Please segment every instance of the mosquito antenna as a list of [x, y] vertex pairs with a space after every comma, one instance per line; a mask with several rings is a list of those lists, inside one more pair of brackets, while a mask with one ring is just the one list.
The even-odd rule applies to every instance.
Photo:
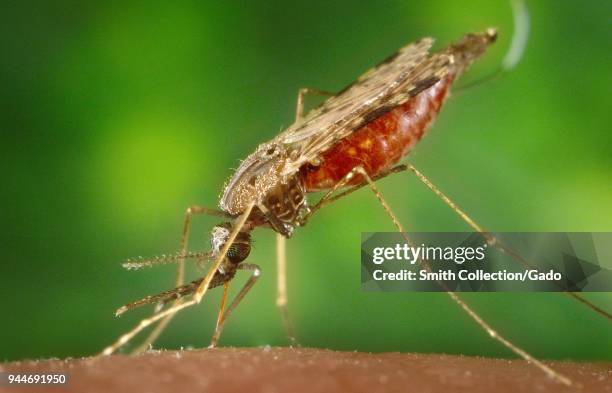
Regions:
[[176, 254], [168, 255], [162, 254], [164, 255], [155, 256], [145, 259], [139, 256], [136, 260], [130, 259], [126, 260], [122, 265], [126, 270], [137, 270], [144, 268], [173, 263], [178, 263], [182, 259], [196, 259], [199, 261], [210, 258], [211, 254], [210, 252], [189, 252], [185, 253], [177, 252]]
[[530, 27], [530, 15], [524, 0], [511, 0], [510, 2], [512, 7], [514, 31], [510, 45], [498, 69], [486, 76], [477, 80], [466, 84], [455, 90], [455, 92], [461, 92], [479, 85], [482, 83], [490, 81], [514, 69], [520, 62], [524, 54], [528, 42]]

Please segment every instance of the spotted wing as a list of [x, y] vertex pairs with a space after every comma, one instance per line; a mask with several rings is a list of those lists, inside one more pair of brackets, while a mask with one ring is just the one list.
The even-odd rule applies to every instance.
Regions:
[[284, 145], [292, 152], [291, 159], [286, 165], [283, 172], [288, 175], [295, 172], [305, 163], [315, 162], [318, 156], [339, 141], [366, 124], [434, 84], [446, 75], [449, 63], [449, 56], [442, 54], [429, 55], [429, 50], [433, 43], [433, 39], [425, 38], [415, 43], [409, 44], [364, 74], [354, 83], [336, 95], [326, 100], [323, 104], [309, 112], [304, 118], [296, 122], [277, 137], [275, 141]]

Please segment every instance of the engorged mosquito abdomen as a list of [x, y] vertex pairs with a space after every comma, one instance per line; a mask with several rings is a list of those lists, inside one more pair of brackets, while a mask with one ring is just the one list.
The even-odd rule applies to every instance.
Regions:
[[[395, 164], [412, 149], [421, 138], [438, 113], [453, 81], [453, 76], [448, 76], [403, 104], [380, 116], [337, 143], [320, 157], [321, 164], [317, 166], [307, 164], [300, 168], [300, 176], [308, 192], [330, 189], [337, 183], [353, 168], [359, 165], [363, 167], [370, 176], [374, 176]], [[357, 176], [349, 184], [359, 184], [364, 180]]]

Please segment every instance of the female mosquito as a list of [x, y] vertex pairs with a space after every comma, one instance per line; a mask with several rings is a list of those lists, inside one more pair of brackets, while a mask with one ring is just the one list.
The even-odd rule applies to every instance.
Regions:
[[[175, 261], [178, 267], [176, 288], [126, 305], [117, 310], [117, 315], [135, 307], [147, 304], [172, 304], [145, 319], [102, 352], [109, 356], [147, 327], [159, 321], [157, 326], [137, 351], [141, 351], [154, 341], [177, 312], [200, 302], [209, 289], [222, 286], [224, 290], [211, 345], [217, 344], [225, 323], [230, 315], [261, 275], [258, 265], [244, 262], [251, 251], [251, 232], [258, 227], [269, 228], [277, 232], [277, 303], [290, 339], [295, 337], [287, 314], [285, 240], [292, 236], [296, 228], [305, 225], [313, 214], [322, 207], [364, 186], [369, 186], [398, 231], [405, 234], [402, 226], [377, 188], [375, 181], [392, 174], [407, 171], [412, 173], [447, 204], [471, 227], [484, 235], [491, 245], [501, 246], [485, 231], [413, 166], [397, 164], [425, 134], [449, 94], [450, 86], [497, 38], [496, 30], [491, 28], [481, 33], [469, 34], [438, 52], [429, 53], [434, 40], [428, 38], [409, 44], [368, 71], [346, 88], [330, 97], [318, 107], [303, 115], [304, 97], [308, 93], [329, 94], [315, 89], [301, 89], [298, 94], [295, 123], [271, 140], [262, 144], [244, 160], [226, 185], [219, 203], [220, 210], [196, 206], [189, 207], [186, 212], [179, 253], [174, 256], [126, 263], [126, 267], [131, 268]], [[561, 383], [570, 384], [570, 380], [549, 367], [500, 335], [454, 292], [447, 291], [448, 295], [493, 338]], [[187, 245], [192, 217], [199, 214], [209, 214], [224, 218], [224, 222], [215, 226], [211, 234], [211, 251], [207, 253], [188, 252]], [[205, 276], [188, 284], [184, 284], [184, 262], [188, 258], [211, 259], [212, 265]], [[251, 271], [251, 277], [226, 309], [228, 287], [238, 270]], [[308, 203], [308, 193], [327, 191], [313, 206]], [[574, 294], [575, 298], [595, 309], [593, 305]], [[611, 318], [605, 311], [597, 311]]]

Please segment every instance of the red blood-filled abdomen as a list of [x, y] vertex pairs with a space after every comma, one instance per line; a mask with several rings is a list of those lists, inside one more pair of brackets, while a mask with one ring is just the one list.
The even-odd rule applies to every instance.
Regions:
[[[370, 176], [374, 176], [395, 164], [412, 149], [421, 138], [438, 113], [443, 102], [446, 97], [453, 78], [447, 77], [403, 104], [377, 118], [337, 143], [320, 157], [321, 164], [317, 167], [307, 164], [300, 169], [300, 176], [307, 191], [318, 191], [331, 188], [338, 182], [353, 168], [359, 165], [363, 167]], [[357, 176], [348, 184], [359, 184], [364, 180]]]

